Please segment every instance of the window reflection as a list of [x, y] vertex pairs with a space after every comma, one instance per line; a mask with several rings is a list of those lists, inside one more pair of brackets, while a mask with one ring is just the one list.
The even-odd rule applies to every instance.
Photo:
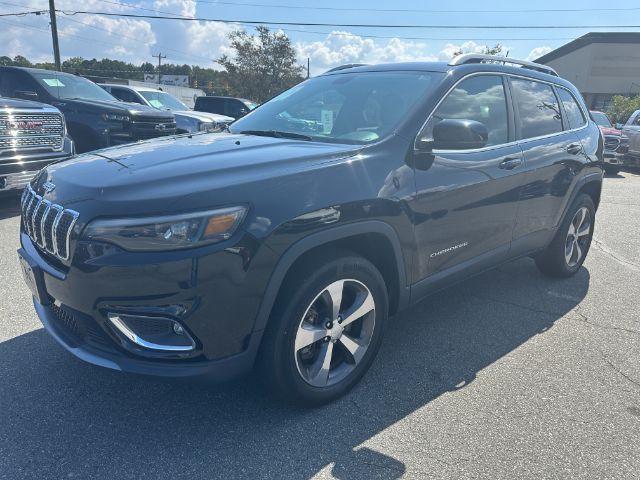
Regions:
[[562, 131], [562, 119], [558, 102], [551, 86], [547, 84], [533, 81], [518, 79], [513, 79], [512, 82], [515, 99], [517, 103], [519, 114], [519, 119], [522, 138], [530, 138], [552, 134]]

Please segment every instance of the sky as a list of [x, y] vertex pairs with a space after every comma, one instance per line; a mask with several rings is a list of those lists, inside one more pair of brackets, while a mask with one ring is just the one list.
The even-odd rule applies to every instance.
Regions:
[[[421, 26], [418, 28], [393, 28], [271, 25], [271, 29], [284, 31], [290, 38], [302, 65], [310, 60], [312, 76], [344, 63], [380, 63], [384, 62], [446, 60], [458, 49], [470, 52], [479, 51], [486, 45], [502, 44], [512, 57], [532, 60], [590, 31], [638, 31], [640, 28], [622, 28], [623, 25], [640, 25], [640, 1], [606, 2], [601, 0], [539, 0], [532, 2], [493, 0], [474, 1], [388, 0], [349, 1], [343, 0], [224, 0], [56, 0], [56, 8], [69, 13], [79, 11], [121, 13], [143, 15], [165, 15], [244, 21]], [[211, 22], [124, 18], [81, 14], [69, 15], [57, 14], [61, 57], [108, 58], [136, 63], [157, 61], [151, 55], [166, 55], [165, 62], [220, 68], [214, 61], [223, 54], [233, 54], [229, 46], [228, 33], [240, 28], [253, 32], [251, 25]], [[48, 15], [28, 15], [21, 17], [0, 17], [0, 56], [22, 55], [33, 61], [53, 61]], [[0, 14], [48, 8], [48, 0], [0, 0]], [[493, 26], [509, 28], [446, 28], [455, 26], [472, 27]], [[602, 28], [583, 28], [606, 25], [614, 27]], [[522, 28], [542, 25], [546, 28]]]

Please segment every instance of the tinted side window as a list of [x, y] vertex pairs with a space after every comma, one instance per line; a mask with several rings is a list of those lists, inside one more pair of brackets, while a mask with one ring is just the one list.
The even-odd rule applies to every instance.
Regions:
[[543, 83], [533, 81], [518, 79], [512, 79], [513, 90], [516, 103], [517, 103], [519, 115], [518, 121], [520, 126], [521, 136], [524, 139], [547, 135], [562, 131], [562, 121], [558, 102], [551, 86]]
[[569, 91], [562, 88], [557, 88], [557, 92], [564, 107], [568, 123], [565, 129], [573, 129], [578, 128], [586, 124], [586, 120], [582, 111], [573, 95]]
[[461, 119], [478, 121], [486, 126], [489, 133], [487, 146], [503, 144], [508, 142], [508, 122], [507, 105], [503, 83], [500, 76], [492, 75], [479, 75], [464, 80], [457, 85], [437, 108], [427, 126], [428, 132], [432, 131], [434, 125], [445, 119]]
[[233, 99], [225, 99], [224, 104], [224, 114], [231, 116], [241, 116], [241, 109], [245, 106], [240, 101]]
[[33, 80], [19, 71], [6, 70], [0, 73], [0, 92], [1, 96], [12, 98], [16, 98], [16, 92], [21, 91], [29, 91], [39, 93], [37, 86]]
[[129, 90], [115, 87], [111, 87], [111, 94], [120, 100], [126, 102], [136, 103], [141, 104], [142, 102], [137, 96], [137, 95]]

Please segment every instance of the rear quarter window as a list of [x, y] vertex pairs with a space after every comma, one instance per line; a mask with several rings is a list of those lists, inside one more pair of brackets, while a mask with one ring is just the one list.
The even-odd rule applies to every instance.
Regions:
[[568, 124], [565, 129], [575, 129], [585, 125], [586, 123], [586, 119], [583, 112], [574, 96], [566, 89], [559, 87], [557, 89], [559, 98], [563, 105], [565, 112]]
[[517, 122], [520, 128], [521, 139], [533, 138], [557, 133], [563, 130], [561, 113], [559, 104], [552, 87], [548, 84], [535, 81], [515, 78], [511, 80], [518, 115]]

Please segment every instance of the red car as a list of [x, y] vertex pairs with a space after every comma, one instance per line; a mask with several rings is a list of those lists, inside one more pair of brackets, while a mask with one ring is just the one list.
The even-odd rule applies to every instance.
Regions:
[[604, 169], [606, 173], [613, 174], [618, 173], [623, 164], [623, 159], [629, 149], [629, 139], [619, 130], [613, 127], [609, 119], [605, 113], [598, 111], [590, 111], [591, 116], [599, 127], [604, 137], [605, 143], [605, 154], [604, 152], [605, 162]]

